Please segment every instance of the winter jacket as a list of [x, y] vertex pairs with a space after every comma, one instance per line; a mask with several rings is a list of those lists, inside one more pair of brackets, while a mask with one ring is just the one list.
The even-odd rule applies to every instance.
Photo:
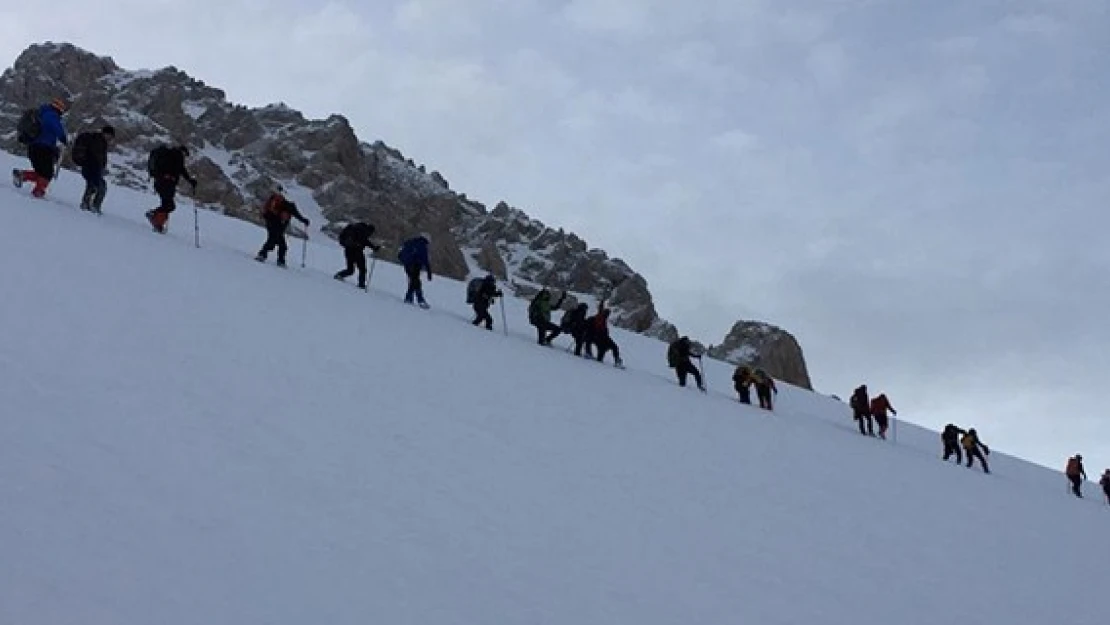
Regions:
[[572, 309], [565, 312], [560, 322], [561, 329], [570, 333], [575, 334], [583, 331], [588, 310], [588, 305], [583, 303]]
[[503, 296], [502, 290], [498, 289], [496, 281], [487, 279], [482, 281], [475, 295], [475, 305], [482, 307], [488, 307], [494, 298]]
[[887, 417], [887, 413], [888, 411], [896, 415], [897, 411], [893, 408], [885, 394], [880, 394], [880, 395], [872, 399], [870, 403], [870, 411], [873, 416], [883, 418]]
[[1069, 477], [1081, 477], [1086, 480], [1085, 470], [1080, 459], [1076, 457], [1073, 457], [1068, 460], [1065, 470], [1065, 474]]
[[158, 169], [148, 172], [153, 178], [168, 179], [173, 179], [175, 183], [184, 178], [195, 186], [196, 182], [187, 170], [185, 163], [185, 154], [179, 149], [172, 148], [167, 146], [160, 146], [153, 151], [159, 153], [158, 162]]
[[732, 378], [736, 389], [746, 388], [755, 382], [754, 374], [749, 366], [740, 364], [734, 372]]
[[560, 308], [565, 300], [567, 293], [564, 291], [557, 302], [553, 306], [551, 303], [550, 292], [544, 289], [537, 294], [530, 305], [529, 310], [529, 320], [534, 325], [541, 322], [550, 323], [551, 313], [553, 309]]
[[777, 388], [772, 377], [768, 375], [763, 369], [757, 369], [754, 373], [753, 377], [754, 383], [758, 386], [756, 387], [762, 386], [777, 393]]
[[431, 272], [428, 246], [429, 242], [428, 239], [422, 236], [417, 236], [404, 242], [398, 254], [398, 259], [404, 266], [409, 267], [415, 266], [419, 269], [425, 270], [430, 276]]
[[341, 246], [348, 249], [354, 249], [361, 252], [368, 247], [377, 250], [379, 247], [372, 243], [370, 239], [376, 230], [373, 225], [360, 222], [356, 222], [345, 226], [340, 233], [338, 240]]
[[1105, 493], [1110, 497], [1110, 472], [1106, 472], [1101, 478], [1100, 483]]
[[989, 454], [989, 448], [979, 440], [977, 433], [968, 430], [961, 439], [961, 445], [969, 452], [971, 452], [980, 447], [985, 453]]
[[849, 403], [857, 415], [869, 415], [870, 403], [867, 391], [865, 387], [861, 386], [854, 391]]
[[31, 145], [40, 145], [56, 149], [58, 141], [68, 145], [68, 138], [59, 111], [48, 103], [39, 107], [38, 112], [40, 123], [40, 134], [31, 141]]
[[588, 320], [588, 333], [594, 343], [609, 339], [609, 328], [607, 323], [610, 312], [610, 309], [604, 307], [604, 303], [600, 303], [598, 312]]
[[942, 441], [949, 444], [954, 445], [958, 443], [960, 435], [965, 434], [965, 431], [952, 424], [947, 424], [941, 435]]
[[281, 193], [273, 193], [263, 206], [262, 211], [262, 215], [267, 224], [271, 226], [285, 226], [293, 216], [307, 226], [310, 221], [300, 213], [295, 203], [289, 201]]

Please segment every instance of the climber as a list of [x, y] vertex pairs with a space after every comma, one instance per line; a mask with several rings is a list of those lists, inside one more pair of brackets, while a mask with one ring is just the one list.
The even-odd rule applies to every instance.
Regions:
[[896, 416], [897, 412], [890, 403], [886, 395], [881, 393], [870, 401], [869, 411], [879, 428], [878, 436], [885, 440], [887, 431], [889, 426], [889, 419], [887, 411]]
[[586, 347], [585, 357], [593, 358], [592, 350], [591, 346], [585, 343], [585, 339], [587, 330], [586, 323], [586, 319], [588, 311], [588, 305], [580, 302], [577, 306], [565, 312], [560, 321], [560, 327], [561, 331], [570, 335], [574, 341], [574, 354], [577, 356], [583, 356], [583, 347]]
[[382, 248], [370, 240], [375, 231], [375, 226], [362, 222], [350, 223], [342, 229], [338, 238], [338, 242], [343, 249], [347, 268], [336, 273], [333, 277], [337, 280], [342, 281], [355, 273], [356, 267], [358, 272], [358, 288], [367, 289], [367, 270], [365, 250], [368, 246], [375, 254]]
[[188, 148], [183, 145], [172, 147], [162, 145], [152, 150], [149, 155], [147, 166], [150, 177], [154, 179], [154, 188], [160, 199], [160, 206], [145, 213], [155, 232], [165, 233], [169, 216], [176, 208], [175, 200], [176, 190], [181, 178], [189, 182], [195, 194], [197, 182], [188, 171], [185, 164], [185, 159], [189, 154]]
[[487, 274], [475, 287], [471, 303], [476, 316], [471, 325], [478, 326], [484, 323], [486, 329], [492, 331], [493, 327], [493, 319], [489, 310], [495, 298], [502, 297], [503, 293], [497, 286], [496, 277], [492, 274]]
[[766, 371], [761, 368], [757, 368], [753, 375], [757, 398], [761, 408], [769, 411], [773, 410], [772, 394], [777, 395], [777, 388], [773, 379]]
[[960, 435], [967, 434], [964, 430], [951, 423], [946, 425], [941, 435], [941, 439], [943, 444], [943, 460], [947, 461], [954, 453], [957, 464], [962, 464], [963, 460], [959, 439]]
[[1100, 483], [1103, 489], [1104, 495], [1106, 496], [1108, 505], [1110, 505], [1110, 467], [1104, 471], [1104, 473], [1101, 478]]
[[962, 437], [961, 442], [967, 457], [967, 467], [970, 468], [974, 465], [974, 460], [978, 459], [985, 473], [990, 473], [984, 454], [989, 456], [990, 452], [988, 447], [981, 442], [975, 429], [971, 427]]
[[404, 300], [408, 304], [412, 304], [415, 298], [421, 308], [428, 310], [429, 306], [425, 299], [420, 278], [421, 271], [425, 271], [429, 282], [433, 276], [431, 268], [429, 253], [430, 237], [427, 233], [423, 233], [404, 242], [398, 254], [398, 259], [403, 266], [408, 279], [408, 285]]
[[551, 304], [551, 292], [546, 288], [542, 288], [534, 297], [528, 308], [529, 323], [536, 328], [537, 336], [537, 344], [545, 346], [550, 346], [553, 339], [563, 333], [559, 326], [550, 321], [552, 310], [560, 308], [566, 299], [567, 294], [565, 290], [556, 303]]
[[296, 218], [306, 227], [310, 225], [310, 220], [300, 213], [295, 203], [288, 200], [283, 194], [283, 190], [279, 185], [263, 205], [261, 211], [267, 233], [267, 238], [255, 259], [260, 262], [265, 262], [270, 251], [277, 249], [277, 255], [276, 266], [281, 267], [286, 267], [286, 256], [288, 248], [285, 235], [288, 225], [292, 218]]
[[28, 170], [13, 169], [12, 174], [13, 184], [20, 188], [24, 182], [34, 182], [32, 197], [43, 198], [50, 183], [56, 174], [55, 167], [60, 155], [58, 143], [68, 145], [68, 138], [61, 118], [67, 110], [67, 104], [60, 98], [55, 98], [50, 102], [25, 112], [18, 125], [18, 141], [27, 145], [27, 153], [32, 168]]
[[867, 386], [864, 384], [855, 389], [850, 399], [850, 405], [853, 411], [853, 418], [858, 423], [861, 435], [867, 435], [874, 436], [874, 426], [870, 410], [870, 402], [868, 396]]
[[754, 374], [750, 365], [744, 364], [739, 364], [735, 370], [732, 378], [734, 383], [734, 388], [738, 394], [740, 403], [751, 405], [751, 399], [750, 386], [755, 382]]
[[98, 131], [81, 132], [75, 139], [71, 152], [72, 161], [81, 168], [81, 174], [86, 184], [80, 205], [81, 210], [90, 211], [100, 214], [102, 205], [107, 189], [105, 174], [108, 162], [109, 147], [115, 136], [115, 129], [107, 124]]
[[610, 309], [605, 307], [605, 301], [601, 300], [598, 305], [598, 312], [586, 320], [586, 327], [585, 342], [596, 348], [596, 360], [602, 363], [606, 354], [612, 351], [614, 359], [614, 366], [623, 370], [624, 366], [620, 354], [619, 347], [611, 337], [607, 321], [610, 314]]
[[693, 375], [698, 389], [705, 393], [706, 389], [701, 373], [691, 360], [693, 356], [691, 342], [688, 336], [683, 336], [670, 344], [667, 351], [668, 366], [674, 369], [677, 377], [679, 386], [685, 387], [688, 375]]
[[1065, 474], [1071, 484], [1072, 493], [1077, 497], [1082, 498], [1081, 485], [1088, 478], [1082, 463], [1082, 457], [1079, 453], [1068, 459], [1065, 470]]

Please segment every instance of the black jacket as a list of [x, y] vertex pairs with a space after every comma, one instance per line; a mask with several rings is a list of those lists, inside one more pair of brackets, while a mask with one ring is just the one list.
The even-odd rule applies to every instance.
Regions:
[[482, 307], [488, 307], [494, 298], [503, 296], [502, 291], [497, 286], [496, 281], [487, 280], [483, 280], [476, 294], [475, 301], [475, 305]]
[[958, 443], [960, 435], [964, 434], [965, 431], [952, 424], [947, 424], [941, 435], [942, 441], [949, 444], [954, 445]]
[[358, 222], [350, 224], [343, 228], [339, 235], [339, 242], [341, 246], [347, 249], [353, 249], [361, 252], [368, 247], [376, 251], [380, 247], [372, 243], [370, 239], [376, 230], [374, 226], [366, 223]]
[[179, 149], [172, 148], [167, 146], [161, 146], [153, 150], [157, 153], [157, 167], [149, 172], [154, 178], [172, 178], [175, 182], [182, 178], [195, 185], [196, 181], [187, 170], [185, 164], [185, 154]]

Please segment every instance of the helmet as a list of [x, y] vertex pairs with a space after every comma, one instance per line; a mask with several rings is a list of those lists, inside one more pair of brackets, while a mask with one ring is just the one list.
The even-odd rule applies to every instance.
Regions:
[[54, 98], [50, 103], [51, 107], [52, 107], [60, 113], [65, 113], [68, 107], [65, 102], [62, 98]]
[[1082, 459], [1083, 459], [1081, 454], [1076, 454], [1075, 457], [1076, 460], [1082, 461]]
[[110, 125], [106, 125], [102, 127], [101, 132], [106, 135], [114, 137], [116, 133], [114, 127]]
[[186, 145], [182, 144], [176, 147], [176, 149], [181, 152], [184, 156], [189, 156], [190, 154], [189, 148]]
[[484, 281], [492, 283], [496, 282], [496, 277], [491, 273], [489, 273], [485, 276]]
[[418, 238], [422, 238], [425, 240], [429, 243], [431, 242], [431, 235], [426, 232], [421, 232], [418, 236], [420, 237]]

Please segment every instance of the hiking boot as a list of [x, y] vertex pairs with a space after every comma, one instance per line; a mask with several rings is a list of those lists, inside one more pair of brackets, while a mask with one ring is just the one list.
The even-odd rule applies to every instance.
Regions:
[[23, 172], [17, 169], [12, 169], [12, 177], [13, 185], [17, 188], [21, 188], [23, 184]]
[[288, 265], [286, 265], [286, 261], [283, 259], [278, 259], [276, 262], [276, 266], [283, 268], [284, 268]]
[[346, 280], [346, 276], [342, 275], [342, 271], [333, 275], [334, 279], [342, 282]]

